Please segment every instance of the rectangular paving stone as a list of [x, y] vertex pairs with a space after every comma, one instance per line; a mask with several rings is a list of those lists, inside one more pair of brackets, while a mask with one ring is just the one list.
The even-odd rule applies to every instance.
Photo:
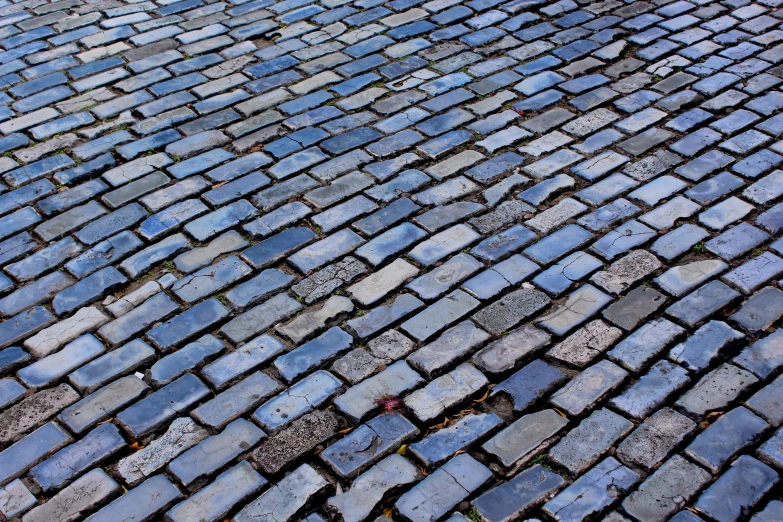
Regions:
[[447, 330], [438, 338], [414, 352], [407, 358], [407, 362], [419, 371], [429, 377], [471, 351], [483, 342], [489, 339], [489, 335], [469, 321], [464, 321]]
[[180, 497], [180, 492], [165, 476], [159, 475], [144, 482], [86, 519], [92, 522], [120, 522], [124, 516], [130, 515], [137, 520], [143, 520], [152, 518], [158, 515], [167, 508]]
[[420, 460], [429, 467], [437, 466], [459, 451], [463, 450], [491, 432], [503, 423], [499, 417], [493, 413], [468, 414], [450, 426], [442, 429], [426, 437], [420, 441], [410, 445], [410, 451]]
[[187, 374], [165, 387], [146, 397], [141, 401], [119, 413], [116, 418], [122, 427], [133, 437], [139, 437], [158, 428], [208, 394], [208, 389], [198, 378], [191, 374]]
[[274, 363], [275, 367], [283, 378], [290, 382], [352, 347], [352, 337], [339, 327], [333, 327], [314, 339], [277, 358]]
[[136, 485], [151, 476], [175, 457], [207, 437], [209, 433], [187, 416], [174, 420], [164, 434], [154, 440], [146, 447], [120, 460], [118, 467], [118, 473], [131, 485]]
[[189, 498], [171, 508], [166, 514], [167, 518], [173, 521], [181, 521], [188, 520], [195, 516], [216, 520], [224, 516], [236, 505], [247, 499], [262, 488], [268, 482], [261, 475], [257, 473], [247, 461], [243, 461], [218, 476], [211, 484]]
[[24, 484], [18, 478], [0, 489], [0, 499], [2, 500], [3, 508], [0, 512], [7, 517], [13, 517], [21, 514], [36, 504], [36, 498], [32, 495]]
[[598, 460], [602, 454], [618, 440], [633, 429], [633, 423], [605, 408], [592, 413], [550, 450], [549, 454], [552, 461], [566, 468], [574, 475], [579, 474]]
[[675, 404], [693, 415], [702, 416], [710, 411], [723, 408], [735, 399], [747, 387], [758, 381], [751, 373], [730, 364], [725, 363], [706, 375], [695, 385], [680, 397]]
[[160, 320], [177, 311], [179, 308], [173, 300], [164, 293], [160, 293], [153, 296], [126, 314], [102, 326], [98, 331], [99, 335], [113, 345], [119, 344], [129, 339], [139, 332], [147, 328], [155, 322]]
[[393, 451], [406, 441], [419, 433], [419, 429], [400, 413], [393, 412], [386, 415], [380, 415], [359, 426], [345, 437], [326, 448], [321, 454], [321, 459], [341, 477], [348, 478], [355, 476]]
[[760, 500], [762, 496], [779, 482], [779, 476], [773, 469], [750, 456], [743, 455], [734, 462], [729, 470], [725, 473], [704, 492], [700, 496], [695, 505], [698, 511], [716, 520], [736, 520], [744, 510], [750, 510]]
[[147, 333], [148, 338], [160, 349], [164, 351], [170, 350], [174, 346], [207, 329], [229, 315], [229, 310], [216, 299], [212, 298], [204, 301], [167, 321], [157, 326]]
[[553, 410], [544, 410], [523, 416], [482, 445], [483, 449], [494, 456], [506, 467], [514, 466], [519, 460], [523, 463], [529, 461], [539, 450], [543, 450], [551, 444], [551, 439], [567, 425], [568, 421]]
[[479, 305], [479, 301], [460, 290], [456, 290], [443, 298], [402, 324], [401, 328], [418, 340], [426, 340], [443, 328], [463, 317]]
[[681, 300], [666, 309], [667, 314], [690, 326], [693, 326], [711, 314], [722, 308], [740, 296], [740, 294], [719, 281], [713, 281], [702, 286]]
[[221, 328], [221, 332], [234, 342], [245, 341], [251, 337], [261, 333], [273, 325], [293, 315], [301, 308], [301, 304], [287, 296], [285, 293], [281, 293], [236, 317], [227, 323]]
[[80, 440], [62, 449], [30, 470], [30, 476], [42, 490], [47, 491], [61, 487], [92, 466], [116, 452], [125, 446], [125, 441], [117, 427], [112, 424], [103, 424], [93, 430]]
[[335, 435], [339, 426], [338, 418], [332, 412], [317, 410], [296, 420], [289, 426], [263, 442], [252, 454], [253, 459], [263, 471], [270, 474], [275, 473], [288, 466], [294, 460], [309, 453], [316, 447]]
[[555, 334], [563, 335], [583, 323], [609, 303], [612, 298], [588, 284], [583, 286], [568, 296], [564, 304], [560, 305], [555, 311], [541, 318], [537, 322], [540, 326]]
[[86, 334], [65, 345], [60, 351], [42, 358], [32, 364], [27, 366], [18, 372], [18, 376], [23, 383], [30, 387], [36, 388], [43, 387], [62, 377], [71, 371], [105, 352], [105, 346], [91, 334]]
[[607, 488], [624, 492], [632, 488], [640, 479], [638, 474], [621, 464], [612, 457], [608, 457], [586, 473], [570, 486], [544, 505], [542, 510], [557, 520], [568, 520], [574, 517], [587, 517], [604, 509], [614, 502], [616, 496], [604, 494]]
[[129, 372], [148, 361], [154, 356], [155, 352], [151, 347], [139, 339], [136, 339], [119, 348], [111, 351], [97, 358], [68, 375], [71, 383], [83, 392], [90, 392], [110, 382], [119, 376]]
[[73, 432], [78, 434], [106, 419], [143, 394], [149, 387], [145, 382], [135, 376], [122, 377], [95, 391], [77, 402], [66, 408], [58, 415], [58, 419]]
[[405, 404], [420, 421], [425, 422], [431, 421], [445, 413], [446, 410], [465, 400], [485, 386], [488, 382], [485, 376], [473, 366], [466, 364], [458, 366], [455, 370], [434, 380], [425, 387], [410, 394], [405, 400]]
[[724, 465], [735, 455], [758, 439], [763, 431], [769, 427], [765, 421], [744, 407], [738, 407], [723, 415], [695, 438], [685, 450], [685, 454], [714, 474], [718, 474]]
[[253, 417], [268, 433], [273, 433], [297, 418], [317, 407], [340, 391], [342, 383], [328, 372], [320, 370], [313, 373], [265, 403], [254, 412]]
[[68, 488], [64, 489], [45, 503], [35, 508], [25, 515], [29, 521], [42, 522], [59, 516], [65, 519], [79, 517], [83, 513], [95, 508], [121, 491], [120, 486], [104, 471], [100, 469], [94, 469], [73, 482]]
[[484, 348], [473, 357], [473, 361], [484, 371], [494, 374], [504, 372], [514, 367], [518, 362], [539, 350], [550, 341], [550, 336], [544, 332], [531, 326], [522, 326]]
[[705, 369], [718, 354], [727, 346], [744, 337], [741, 333], [734, 330], [725, 323], [720, 321], [709, 321], [683, 342], [675, 346], [670, 352], [670, 357], [677, 362], [685, 364], [688, 369], [696, 371]]
[[402, 457], [398, 455], [392, 455], [379, 463], [355, 480], [348, 492], [339, 494], [329, 499], [328, 505], [340, 513], [346, 522], [357, 522], [366, 518], [371, 512], [377, 503], [381, 501], [387, 491], [414, 482], [422, 476], [415, 467]]
[[283, 479], [245, 507], [234, 517], [237, 522], [248, 522], [258, 518], [268, 513], [275, 513], [275, 520], [289, 520], [314, 496], [326, 490], [330, 485], [320, 474], [307, 464], [303, 464]]
[[671, 394], [687, 385], [690, 381], [686, 370], [668, 361], [660, 361], [651, 367], [649, 371], [620, 395], [614, 398], [609, 403], [619, 411], [637, 419], [644, 419], [662, 404]]
[[439, 518], [444, 515], [457, 504], [485, 483], [492, 475], [490, 470], [465, 453], [455, 457], [415, 486], [398, 500], [395, 505], [398, 511], [408, 519], [414, 522]]
[[507, 520], [512, 517], [520, 516], [529, 511], [559, 489], [564, 484], [564, 480], [558, 475], [540, 465], [536, 464], [508, 481], [486, 492], [471, 503], [483, 519], [493, 522]]
[[544, 308], [550, 303], [550, 299], [544, 294], [536, 290], [521, 289], [508, 294], [498, 301], [489, 305], [473, 315], [473, 319], [486, 330], [497, 335], [506, 332], [523, 320], [533, 315]]
[[707, 472], [679, 456], [674, 456], [643, 482], [637, 491], [631, 494], [623, 503], [623, 508], [635, 518], [641, 521], [664, 521], [680, 508], [679, 503], [674, 501], [674, 495], [686, 501], [692, 497], [711, 478]]
[[36, 306], [0, 324], [0, 345], [4, 348], [25, 338], [41, 330], [54, 323], [57, 319], [45, 308], [41, 306]]
[[208, 437], [183, 453], [169, 463], [168, 470], [184, 485], [188, 486], [201, 477], [209, 475], [252, 447], [265, 437], [265, 433], [252, 423], [243, 419], [238, 419], [229, 424], [218, 434]]
[[0, 477], [0, 483], [4, 483], [24, 474], [27, 470], [46, 457], [72, 441], [68, 433], [56, 424], [49, 422], [14, 444], [7, 447], [4, 451], [0, 452], [0, 461], [3, 465]]
[[639, 466], [647, 470], [653, 469], [665, 459], [666, 459], [673, 449], [689, 437], [696, 430], [696, 424], [685, 416], [669, 408], [662, 408], [635, 429], [617, 448], [617, 457], [623, 462]]
[[377, 400], [390, 395], [399, 395], [422, 384], [424, 380], [403, 361], [398, 361], [376, 375], [365, 380], [349, 389], [342, 395], [336, 399], [334, 404], [341, 411], [356, 421], [360, 421], [365, 416], [378, 407]]

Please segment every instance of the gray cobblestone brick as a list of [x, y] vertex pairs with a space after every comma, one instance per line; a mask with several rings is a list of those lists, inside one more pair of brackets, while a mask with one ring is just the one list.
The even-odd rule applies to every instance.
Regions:
[[[764, 520], [776, 517], [774, 486], [781, 464], [780, 352], [782, 191], [778, 188], [782, 162], [780, 1], [458, 0], [292, 0], [45, 2], [0, 3], [0, 176], [0, 315], [0, 453], [11, 473], [0, 473], [0, 519], [212, 520], [261, 518], [270, 522], [374, 519], [605, 520]], [[584, 464], [557, 453], [595, 414], [607, 411], [639, 426], [624, 439], [612, 436], [584, 451]], [[568, 425], [546, 437], [510, 442], [508, 460], [481, 447], [508, 430], [544, 414]], [[195, 461], [184, 458], [237, 425], [254, 426], [270, 438], [227, 453], [230, 443]], [[89, 474], [105, 473], [127, 486], [86, 499], [70, 487]], [[381, 459], [420, 467], [399, 481], [381, 471]], [[468, 489], [451, 480], [473, 469], [492, 475]], [[750, 476], [762, 469], [747, 459], [759, 459], [777, 471]], [[71, 468], [55, 466], [56, 451]], [[476, 380], [458, 379], [468, 367]]]

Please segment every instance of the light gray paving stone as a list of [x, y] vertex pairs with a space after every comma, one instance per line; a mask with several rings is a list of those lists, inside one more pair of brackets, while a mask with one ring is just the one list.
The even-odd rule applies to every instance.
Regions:
[[676, 411], [669, 408], [662, 408], [639, 425], [617, 448], [617, 457], [623, 462], [641, 467], [650, 471], [667, 458], [673, 449], [689, 437], [696, 429], [696, 423]]
[[416, 339], [423, 341], [435, 335], [438, 331], [460, 319], [479, 306], [480, 302], [461, 290], [455, 290], [402, 324], [401, 328]]
[[625, 370], [610, 362], [604, 360], [586, 369], [551, 397], [550, 402], [557, 407], [573, 415], [578, 415], [593, 408], [598, 401], [622, 384], [628, 374]]
[[667, 398], [678, 390], [686, 386], [690, 381], [687, 370], [668, 361], [660, 361], [651, 367], [647, 373], [641, 376], [639, 380], [619, 395], [610, 400], [610, 404], [619, 411], [639, 420], [644, 419], [662, 404]]
[[307, 312], [302, 313], [293, 320], [285, 325], [276, 327], [277, 331], [281, 333], [293, 341], [298, 343], [310, 337], [315, 333], [325, 328], [328, 323], [336, 317], [354, 310], [353, 304], [346, 297], [333, 295], [320, 308]]
[[734, 461], [730, 469], [724, 474], [701, 495], [695, 505], [697, 510], [716, 520], [736, 520], [741, 514], [743, 510], [751, 509], [767, 491], [771, 490], [779, 481], [779, 476], [772, 468], [749, 456], [743, 455]]
[[483, 370], [491, 374], [503, 373], [515, 367], [518, 362], [533, 354], [549, 343], [551, 337], [543, 331], [529, 325], [525, 325], [511, 332], [507, 335], [491, 343], [485, 348], [476, 353], [473, 358], [474, 363]]
[[603, 353], [624, 335], [621, 330], [607, 324], [599, 319], [589, 323], [570, 335], [547, 352], [548, 356], [578, 367], [584, 367], [596, 357]]
[[418, 428], [399, 412], [392, 412], [385, 415], [380, 415], [361, 425], [354, 430], [347, 436], [326, 448], [320, 458], [342, 478], [353, 477], [398, 448], [402, 444], [419, 433]]
[[220, 433], [206, 438], [171, 461], [166, 469], [186, 487], [192, 484], [198, 479], [209, 475], [252, 447], [265, 437], [264, 432], [250, 422], [243, 419], [238, 419], [227, 425]]
[[614, 294], [619, 294], [623, 292], [639, 280], [644, 278], [662, 266], [659, 260], [652, 254], [644, 250], [635, 250], [612, 264], [608, 270], [598, 272], [591, 277], [591, 282]]
[[609, 357], [631, 371], [638, 372], [654, 357], [676, 338], [686, 332], [683, 328], [665, 319], [654, 319], [640, 327], [609, 352]]
[[[624, 466], [612, 457], [608, 457], [586, 473], [570, 486], [544, 505], [543, 510], [557, 520], [569, 520], [579, 517], [587, 517], [594, 513], [600, 512], [615, 501], [617, 497], [631, 489], [640, 479], [639, 475], [630, 469]], [[610, 489], [614, 494], [605, 494]]]
[[350, 388], [342, 395], [335, 400], [335, 406], [341, 411], [356, 421], [360, 420], [369, 413], [379, 407], [377, 401], [383, 397], [400, 395], [419, 386], [425, 381], [403, 361], [398, 361], [391, 365], [381, 372]]
[[440, 296], [452, 287], [480, 269], [483, 265], [470, 255], [461, 253], [454, 256], [439, 266], [424, 274], [416, 278], [405, 286], [407, 288], [414, 291], [423, 299], [432, 299]]
[[630, 494], [622, 503], [623, 508], [636, 519], [643, 522], [653, 522], [666, 520], [680, 509], [682, 503], [691, 499], [711, 478], [708, 472], [679, 456], [676, 455], [667, 461], [654, 473], [643, 482], [636, 491]]
[[506, 467], [510, 467], [521, 461], [523, 463], [531, 459], [538, 451], [546, 448], [551, 444], [553, 437], [559, 433], [568, 423], [567, 419], [563, 418], [553, 410], [545, 410], [523, 416], [482, 445], [483, 449], [494, 456]]
[[540, 318], [537, 322], [540, 326], [555, 334], [563, 335], [583, 323], [599, 311], [611, 301], [610, 297], [589, 284], [583, 286], [568, 296], [565, 302], [557, 307], [553, 312]]
[[18, 478], [0, 489], [0, 500], [3, 506], [1, 512], [6, 517], [11, 518], [20, 515], [36, 504], [36, 499], [23, 483]]
[[429, 378], [473, 350], [478, 346], [489, 339], [489, 335], [470, 321], [464, 321], [447, 330], [436, 339], [418, 349], [406, 359], [409, 364]]
[[373, 509], [384, 497], [387, 492], [394, 489], [414, 482], [420, 479], [421, 475], [417, 469], [400, 455], [391, 455], [374, 466], [354, 481], [349, 490], [333, 497], [328, 500], [327, 507], [339, 513], [346, 522], [359, 522], [366, 519]]
[[607, 409], [602, 409], [594, 412], [571, 431], [548, 452], [552, 461], [566, 468], [573, 474], [579, 474], [597, 461], [615, 442], [633, 429], [633, 424], [621, 416]]
[[459, 366], [454, 370], [434, 380], [422, 389], [415, 391], [406, 397], [405, 404], [420, 421], [429, 422], [441, 416], [449, 409], [462, 402], [482, 389], [488, 382], [486, 377], [472, 365], [466, 364]]
[[410, 294], [403, 293], [388, 304], [379, 306], [362, 316], [349, 320], [346, 324], [361, 338], [365, 338], [373, 334], [422, 307], [425, 304]]
[[273, 519], [279, 521], [287, 521], [292, 519], [300, 509], [304, 507], [311, 497], [328, 489], [330, 484], [315, 470], [307, 464], [303, 464], [246, 506], [234, 518], [239, 522], [251, 521], [272, 512]]
[[781, 363], [779, 354], [781, 339], [783, 335], [783, 331], [777, 330], [771, 334], [757, 341], [743, 350], [738, 356], [733, 359], [734, 363], [762, 378], [768, 377]]
[[725, 407], [737, 398], [744, 389], [758, 381], [751, 373], [730, 364], [723, 364], [704, 376], [699, 382], [681, 396], [675, 404], [693, 415], [702, 416], [711, 411], [721, 409]]
[[109, 521], [120, 521], [121, 517], [129, 515], [135, 517], [136, 520], [144, 520], [157, 516], [179, 498], [181, 492], [167, 479], [160, 475], [150, 479], [100, 510], [88, 518], [91, 522]]
[[397, 259], [385, 267], [347, 288], [347, 291], [359, 302], [365, 306], [373, 304], [398, 287], [410, 278], [415, 276], [419, 273], [418, 269], [409, 263], [401, 259]]
[[208, 486], [189, 498], [176, 505], [166, 513], [167, 518], [173, 521], [183, 521], [198, 517], [208, 520], [217, 520], [226, 515], [232, 508], [258, 491], [267, 483], [265, 479], [253, 469], [247, 461], [243, 461], [220, 475]]
[[191, 447], [197, 444], [208, 436], [208, 432], [189, 418], [184, 417], [175, 420], [161, 437], [156, 439], [146, 447], [120, 461], [118, 471], [129, 484], [135, 485], [153, 475], [170, 461]]
[[29, 349], [33, 355], [39, 358], [47, 356], [67, 343], [74, 340], [84, 333], [96, 329], [108, 321], [108, 317], [95, 307], [85, 307], [77, 311], [74, 315], [39, 332], [34, 336], [27, 339], [24, 343], [25, 347]]
[[462, 454], [455, 457], [415, 486], [401, 497], [395, 504], [398, 511], [406, 518], [414, 522], [440, 518], [460, 502], [490, 479], [492, 475], [490, 470], [467, 454]]
[[728, 265], [720, 260], [704, 260], [673, 267], [656, 278], [654, 280], [660, 287], [672, 295], [679, 297], [689, 292], [707, 280], [719, 274], [727, 269]]
[[96, 507], [121, 491], [120, 486], [104, 471], [100, 469], [94, 469], [72, 483], [69, 487], [64, 489], [45, 503], [35, 508], [24, 516], [29, 521], [62, 520], [79, 517], [85, 512]]
[[110, 415], [114, 413], [143, 394], [149, 387], [145, 382], [135, 376], [126, 376], [118, 379], [95, 391], [74, 404], [64, 409], [59, 416], [59, 420], [75, 433], [80, 433], [102, 421], [108, 419]]

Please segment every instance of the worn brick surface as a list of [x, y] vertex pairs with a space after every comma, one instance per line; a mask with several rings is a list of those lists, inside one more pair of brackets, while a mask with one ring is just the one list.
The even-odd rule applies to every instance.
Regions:
[[527, 520], [739, 521], [780, 519], [783, 464], [783, 290], [783, 0], [0, 0], [0, 519], [29, 521], [126, 520], [404, 521]]

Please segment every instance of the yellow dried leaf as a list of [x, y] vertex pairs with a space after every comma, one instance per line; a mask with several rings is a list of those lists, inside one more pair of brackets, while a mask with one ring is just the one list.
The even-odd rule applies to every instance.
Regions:
[[400, 455], [405, 455], [407, 452], [408, 445], [407, 444], [403, 444], [397, 451], [396, 453]]
[[479, 399], [472, 401], [477, 404], [483, 402], [489, 397], [491, 390], [487, 389], [487, 390], [483, 396]]

